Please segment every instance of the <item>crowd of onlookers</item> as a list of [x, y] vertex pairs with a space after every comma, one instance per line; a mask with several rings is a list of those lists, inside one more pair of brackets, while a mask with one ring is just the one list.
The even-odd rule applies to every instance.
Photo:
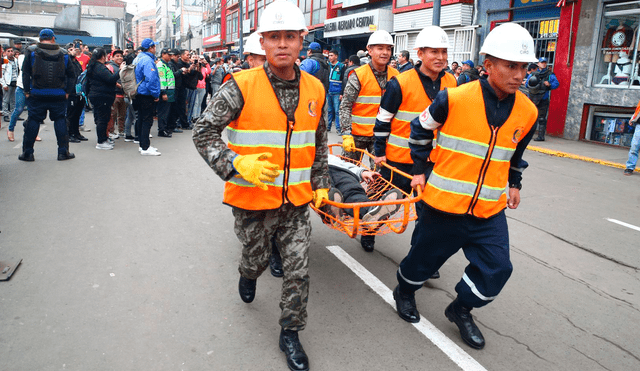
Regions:
[[[123, 137], [124, 141], [139, 143], [143, 129], [138, 121], [140, 115], [145, 119], [158, 117], [158, 136], [167, 137], [190, 129], [205, 108], [208, 98], [218, 90], [226, 75], [247, 67], [235, 56], [211, 59], [209, 55], [199, 54], [195, 51], [183, 49], [162, 49], [156, 57], [155, 43], [148, 38], [137, 50], [120, 48], [116, 46], [109, 48], [91, 48], [78, 40], [60, 47], [66, 50], [74, 73], [72, 77], [67, 76], [67, 85], [74, 85], [76, 89], [67, 89], [66, 122], [69, 142], [78, 143], [89, 140], [83, 134], [92, 130], [85, 120], [85, 112], [93, 111], [97, 141], [96, 149], [105, 150], [113, 149], [116, 140]], [[8, 123], [7, 134], [8, 141], [15, 141], [15, 127], [17, 122], [25, 120], [21, 115], [27, 109], [27, 98], [24, 91], [22, 73], [25, 53], [30, 53], [27, 46], [17, 40], [10, 46], [5, 44], [2, 49], [2, 121]], [[119, 72], [123, 66], [135, 64], [137, 71], [144, 55], [148, 56], [159, 75], [156, 81], [142, 77], [136, 90], [144, 89], [158, 82], [162, 85], [159, 93], [150, 106], [136, 109], [136, 101], [144, 101], [145, 94], [130, 95], [124, 91]], [[155, 153], [160, 154], [153, 146]], [[42, 140], [37, 136], [36, 141]], [[142, 93], [149, 93], [152, 89]]]

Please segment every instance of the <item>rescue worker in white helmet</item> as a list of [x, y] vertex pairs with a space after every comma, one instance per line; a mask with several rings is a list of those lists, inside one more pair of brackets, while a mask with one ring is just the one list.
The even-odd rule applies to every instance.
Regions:
[[364, 149], [373, 154], [373, 129], [381, 98], [389, 79], [400, 73], [394, 68], [388, 66], [392, 52], [393, 40], [388, 31], [380, 30], [371, 34], [368, 41], [367, 50], [371, 58], [369, 63], [354, 70], [349, 77], [346, 84], [340, 106], [340, 121], [342, 126], [343, 150], [344, 156], [358, 160], [360, 159], [360, 153], [354, 150], [355, 148]]
[[[355, 148], [367, 150], [370, 154], [374, 154], [373, 145], [374, 141], [373, 130], [381, 98], [385, 90], [388, 80], [400, 73], [395, 68], [388, 66], [392, 54], [393, 40], [390, 34], [382, 29], [372, 33], [368, 40], [367, 50], [371, 58], [370, 62], [352, 71], [347, 80], [339, 110], [339, 120], [342, 128], [343, 150], [343, 156], [356, 160], [360, 160], [360, 152], [355, 151]], [[375, 235], [361, 237], [361, 245], [365, 251], [373, 251], [375, 240]]]
[[[521, 157], [533, 135], [537, 114], [536, 106], [518, 90], [525, 75], [528, 64], [535, 61], [533, 40], [527, 30], [514, 23], [506, 23], [493, 29], [484, 41], [480, 54], [485, 55], [484, 66], [489, 75], [488, 79], [482, 79], [440, 92], [430, 106], [417, 118], [411, 121], [410, 149], [414, 164], [413, 187], [424, 187], [423, 202], [411, 241], [411, 248], [397, 270], [398, 285], [393, 292], [398, 314], [403, 319], [409, 322], [417, 322], [421, 319], [415, 303], [415, 292], [454, 254], [461, 248], [469, 261], [462, 278], [456, 286], [457, 297], [445, 310], [446, 317], [458, 327], [463, 341], [473, 348], [482, 349], [485, 345], [485, 340], [470, 312], [472, 308], [482, 307], [495, 299], [506, 283], [513, 269], [509, 257], [509, 238], [504, 208], [516, 209], [520, 202], [522, 172], [528, 165]], [[437, 147], [432, 149], [433, 130], [438, 130]]]
[[[285, 354], [288, 367], [292, 370], [309, 370], [309, 360], [298, 338], [298, 332], [306, 326], [309, 285], [308, 265], [311, 227], [308, 204], [313, 201], [318, 208], [327, 197], [330, 183], [328, 164], [327, 128], [323, 118], [325, 97], [323, 86], [315, 77], [300, 71], [295, 61], [303, 46], [303, 36], [308, 33], [303, 14], [298, 7], [286, 0], [276, 0], [264, 9], [258, 27], [261, 45], [265, 52], [267, 61], [262, 67], [237, 72], [222, 86], [196, 124], [193, 133], [193, 140], [197, 149], [208, 165], [226, 182], [223, 199], [224, 203], [231, 206], [235, 221], [234, 230], [242, 245], [242, 256], [239, 267], [240, 277], [238, 288], [241, 299], [250, 304], [255, 298], [257, 279], [268, 266], [271, 252], [270, 239], [274, 235], [284, 263], [284, 274], [280, 305], [281, 310], [279, 347]], [[222, 131], [227, 128], [228, 145], [222, 139]]]
[[243, 54], [246, 55], [246, 61], [250, 68], [261, 67], [266, 61], [266, 55], [260, 43], [260, 36], [256, 31], [247, 38], [247, 42], [244, 49]]
[[[420, 62], [413, 68], [390, 79], [386, 87], [375, 122], [374, 131], [375, 142], [374, 147], [376, 166], [384, 161], [390, 165], [408, 174], [414, 174], [413, 167], [409, 146], [410, 122], [429, 106], [439, 91], [457, 86], [455, 79], [452, 75], [445, 72], [448, 62], [448, 55], [449, 39], [445, 31], [437, 26], [428, 26], [419, 33], [416, 39], [414, 48], [417, 52]], [[391, 177], [391, 171], [385, 167], [380, 167], [380, 174], [406, 193], [411, 193], [412, 188], [409, 179], [404, 177]], [[434, 278], [439, 278], [436, 271]]]

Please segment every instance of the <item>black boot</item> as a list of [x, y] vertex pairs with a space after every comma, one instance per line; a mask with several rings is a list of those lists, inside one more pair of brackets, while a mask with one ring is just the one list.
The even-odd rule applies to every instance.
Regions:
[[242, 300], [246, 303], [250, 303], [254, 300], [255, 296], [256, 288], [256, 284], [257, 280], [253, 280], [245, 278], [241, 276], [239, 280], [239, 294]]
[[415, 301], [415, 294], [406, 294], [401, 291], [399, 285], [393, 290], [393, 296], [396, 302], [396, 307], [398, 315], [404, 320], [411, 323], [416, 323], [420, 321], [420, 315], [417, 309]]
[[375, 239], [375, 235], [363, 235], [361, 238], [361, 245], [363, 249], [367, 252], [372, 252], [374, 251]]
[[468, 308], [461, 305], [457, 298], [445, 309], [445, 315], [450, 321], [455, 323], [458, 327], [463, 341], [473, 348], [478, 349], [482, 349], [485, 345], [485, 341], [482, 334], [474, 321], [470, 312], [472, 308]]
[[272, 247], [272, 251], [269, 262], [270, 262], [270, 269], [272, 276], [277, 277], [283, 277], [284, 273], [282, 263], [282, 259], [278, 249], [275, 242], [275, 237], [271, 239]]
[[35, 160], [34, 157], [34, 155], [32, 153], [30, 154], [23, 153], [18, 156], [18, 159], [22, 161], [26, 161], [31, 162]]
[[80, 143], [81, 141], [80, 139], [75, 137], [74, 135], [70, 135], [69, 138], [69, 142], [72, 143]]
[[545, 141], [546, 124], [544, 125], [538, 125], [538, 135], [535, 139], [534, 137], [534, 141]]
[[298, 331], [286, 330], [283, 328], [280, 335], [279, 342], [280, 349], [285, 353], [288, 367], [293, 371], [309, 371], [309, 363], [308, 358], [298, 338]]
[[58, 161], [62, 161], [71, 159], [75, 158], [75, 155], [67, 150], [66, 153], [59, 153], [57, 159]]

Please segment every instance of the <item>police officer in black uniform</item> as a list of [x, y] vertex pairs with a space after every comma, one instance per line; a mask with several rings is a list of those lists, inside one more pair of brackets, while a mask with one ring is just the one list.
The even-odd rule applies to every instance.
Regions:
[[75, 158], [74, 154], [69, 152], [69, 140], [66, 122], [67, 101], [70, 92], [75, 89], [74, 72], [73, 67], [69, 60], [68, 52], [56, 44], [54, 32], [50, 29], [41, 29], [39, 36], [40, 42], [28, 48], [22, 65], [24, 90], [28, 108], [28, 118], [25, 124], [25, 132], [23, 142], [23, 153], [19, 156], [19, 160], [26, 161], [34, 161], [34, 143], [39, 131], [40, 123], [46, 118], [47, 112], [53, 121], [58, 145], [58, 160], [66, 160]]

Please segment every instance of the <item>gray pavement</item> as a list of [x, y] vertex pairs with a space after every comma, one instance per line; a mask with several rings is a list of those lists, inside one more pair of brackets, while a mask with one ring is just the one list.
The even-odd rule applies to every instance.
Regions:
[[[231, 209], [221, 204], [223, 183], [205, 164], [194, 149], [189, 133], [177, 134], [171, 139], [153, 137], [152, 144], [162, 152], [161, 157], [141, 157], [135, 144], [118, 140], [113, 151], [95, 150], [95, 130], [85, 134], [92, 140], [70, 146], [78, 158], [63, 162], [56, 161], [55, 135], [48, 120], [35, 147], [35, 163], [17, 161], [22, 128], [16, 128], [16, 143], [0, 140], [0, 200], [3, 211], [0, 226], [0, 259], [23, 258], [23, 263], [10, 281], [0, 283], [0, 370], [286, 370], [285, 359], [277, 347], [280, 281], [266, 273], [259, 279], [256, 301], [245, 305], [237, 295], [239, 244], [233, 232]], [[441, 268], [442, 279], [430, 281], [416, 296], [421, 315], [488, 370], [640, 370], [640, 347], [635, 337], [640, 330], [638, 231], [607, 221], [612, 218], [638, 226], [640, 176], [625, 177], [619, 169], [527, 151], [524, 158], [531, 164], [524, 174], [521, 207], [507, 211], [514, 273], [495, 303], [473, 311], [488, 344], [479, 352], [463, 344], [455, 327], [443, 315], [467, 261], [460, 252]], [[308, 328], [300, 334], [314, 370], [460, 370], [458, 366], [413, 326], [399, 319], [394, 310], [325, 247], [336, 245], [343, 249], [391, 290], [395, 286], [397, 265], [407, 253], [412, 227], [403, 234], [378, 237], [374, 253], [363, 252], [358, 242], [323, 226], [318, 217], [312, 214], [311, 281]], [[545, 145], [559, 144], [576, 152], [591, 144], [550, 139]], [[589, 156], [615, 149], [599, 146], [579, 154]], [[330, 142], [340, 139], [332, 132]]]
[[582, 141], [574, 141], [556, 137], [546, 136], [545, 141], [541, 142], [531, 142], [530, 146], [538, 147], [551, 150], [564, 152], [586, 157], [608, 161], [624, 165], [627, 161], [629, 149], [627, 148], [588, 142]]

